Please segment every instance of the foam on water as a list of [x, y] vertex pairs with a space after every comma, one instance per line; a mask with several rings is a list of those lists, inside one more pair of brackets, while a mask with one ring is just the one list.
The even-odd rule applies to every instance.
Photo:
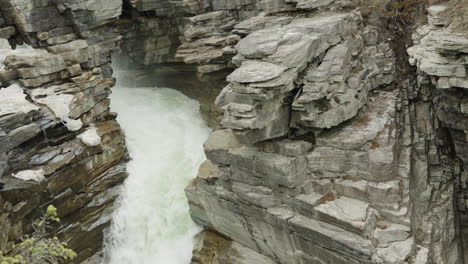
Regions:
[[111, 110], [119, 113], [118, 120], [125, 132], [127, 143], [132, 160], [128, 165], [129, 178], [124, 183], [119, 207], [113, 216], [114, 223], [108, 232], [105, 252], [107, 258], [106, 263], [115, 264], [190, 264], [193, 236], [200, 230], [192, 221], [188, 213], [188, 206], [184, 191], [185, 186], [195, 177], [199, 166], [206, 159], [202, 146], [210, 131], [200, 116], [198, 103], [175, 90], [158, 88], [129, 88], [117, 87], [113, 89]]

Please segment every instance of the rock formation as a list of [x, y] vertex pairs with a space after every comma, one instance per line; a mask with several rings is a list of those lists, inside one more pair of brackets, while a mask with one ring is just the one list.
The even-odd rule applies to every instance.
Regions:
[[[49, 203], [55, 204], [63, 220], [57, 232], [79, 255], [77, 263], [96, 260], [102, 245], [103, 231], [108, 225], [119, 184], [126, 178], [125, 165], [128, 157], [122, 132], [109, 109], [108, 95], [115, 81], [112, 77], [110, 53], [121, 50], [139, 64], [191, 64], [202, 79], [217, 74], [226, 76], [227, 83], [217, 97], [214, 106], [205, 97], [202, 107], [209, 115], [214, 130], [204, 147], [208, 159], [201, 167], [198, 176], [186, 189], [192, 219], [208, 230], [197, 236], [193, 264], [236, 263], [306, 263], [465, 264], [467, 232], [468, 110], [467, 88], [468, 40], [465, 13], [453, 14], [467, 6], [463, 0], [427, 6], [427, 22], [419, 22], [426, 14], [420, 15], [414, 27], [399, 28], [398, 35], [391, 35], [392, 25], [382, 25], [382, 20], [405, 8], [404, 1], [376, 1], [380, 5], [354, 0], [119, 0], [94, 1], [48, 0], [33, 3], [19, 0], [0, 0], [0, 223], [0, 251], [8, 251], [21, 235], [32, 231], [29, 225]], [[419, 10], [410, 11], [415, 16], [425, 9], [423, 1], [411, 1]], [[370, 15], [362, 16], [371, 7]], [[412, 43], [405, 42], [412, 34]]]
[[[115, 83], [110, 65], [110, 53], [116, 49], [120, 35], [111, 32], [106, 24], [119, 17], [122, 7], [120, 1], [93, 2], [89, 1], [57, 1], [36, 2], [7, 0], [0, 2], [2, 16], [0, 20], [1, 43], [0, 58], [0, 212], [0, 250], [4, 252], [11, 250], [13, 244], [30, 231], [32, 221], [43, 213], [48, 204], [54, 204], [59, 210], [59, 216], [62, 220], [56, 231], [57, 235], [78, 253], [78, 263], [94, 255], [102, 247], [103, 231], [109, 224], [114, 201], [119, 193], [118, 185], [126, 178], [125, 165], [128, 158], [123, 134], [115, 119], [115, 114], [109, 111], [109, 99], [110, 89]], [[5, 38], [9, 38], [10, 44], [17, 49], [12, 50]]]
[[[456, 33], [443, 18], [444, 5], [428, 7], [429, 24], [418, 27], [414, 34], [414, 46], [408, 50], [410, 63], [416, 67], [417, 73], [408, 67], [403, 80], [401, 69], [396, 71], [395, 66], [404, 56], [394, 47], [396, 40], [377, 34], [382, 30], [353, 12], [346, 1], [261, 1], [256, 5], [265, 13], [241, 22], [238, 26], [246, 36], [239, 41], [232, 61], [238, 68], [226, 78], [229, 82], [216, 102], [225, 109], [221, 130], [215, 131], [204, 146], [208, 160], [200, 170], [199, 177], [186, 189], [193, 219], [198, 223], [268, 257], [276, 263], [463, 263], [464, 205], [466, 128], [463, 107], [466, 76], [466, 32]], [[299, 12], [307, 13], [297, 17], [289, 15]]]

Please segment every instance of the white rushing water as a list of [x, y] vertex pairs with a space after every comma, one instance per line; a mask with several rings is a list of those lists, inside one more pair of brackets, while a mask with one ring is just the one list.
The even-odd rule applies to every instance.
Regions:
[[111, 109], [119, 114], [117, 119], [125, 131], [127, 143], [132, 160], [128, 166], [129, 177], [124, 184], [119, 206], [114, 215], [114, 225], [109, 229], [106, 247], [107, 263], [114, 264], [190, 264], [193, 236], [200, 230], [192, 221], [188, 213], [188, 206], [184, 190], [191, 179], [195, 177], [199, 166], [205, 159], [202, 145], [208, 136], [209, 130], [200, 116], [198, 103], [177, 91], [163, 88], [133, 88], [115, 87], [111, 99]]

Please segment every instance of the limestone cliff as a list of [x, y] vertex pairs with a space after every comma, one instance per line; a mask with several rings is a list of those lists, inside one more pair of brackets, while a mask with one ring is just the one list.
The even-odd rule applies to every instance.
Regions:
[[[8, 39], [10, 45], [1, 44], [0, 67], [0, 249], [7, 252], [22, 234], [31, 231], [28, 225], [50, 202], [58, 207], [62, 220], [58, 232], [79, 254], [78, 264], [96, 254], [102, 246], [102, 230], [107, 227], [119, 184], [126, 178], [125, 165], [127, 155], [123, 134], [109, 109], [109, 93], [113, 83], [110, 54], [120, 49], [140, 64], [183, 63], [195, 65], [200, 78], [225, 74], [227, 82], [215, 102], [202, 101], [202, 108], [211, 115], [212, 126], [216, 128], [204, 146], [208, 160], [200, 168], [199, 175], [186, 189], [192, 219], [210, 231], [198, 235], [192, 263], [334, 263], [413, 263], [464, 264], [468, 233], [466, 224], [468, 100], [468, 30], [466, 26], [466, 1], [412, 1], [298, 0], [49, 0], [34, 2], [19, 0], [0, 0], [0, 39]], [[14, 51], [9, 48], [25, 44]]]

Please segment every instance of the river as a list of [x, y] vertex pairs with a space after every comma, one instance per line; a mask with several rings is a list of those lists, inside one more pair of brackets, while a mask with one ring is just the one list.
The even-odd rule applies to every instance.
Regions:
[[119, 87], [119, 83], [129, 83], [118, 79], [111, 98], [111, 110], [119, 114], [117, 119], [125, 131], [127, 144], [132, 160], [128, 165], [129, 176], [122, 187], [122, 192], [118, 207], [113, 217], [114, 223], [108, 231], [105, 249], [106, 263], [115, 264], [190, 264], [193, 236], [201, 230], [191, 220], [188, 211], [188, 206], [184, 191], [185, 186], [195, 177], [199, 166], [206, 159], [202, 146], [210, 131], [200, 116], [198, 102], [173, 89], [150, 87]]

